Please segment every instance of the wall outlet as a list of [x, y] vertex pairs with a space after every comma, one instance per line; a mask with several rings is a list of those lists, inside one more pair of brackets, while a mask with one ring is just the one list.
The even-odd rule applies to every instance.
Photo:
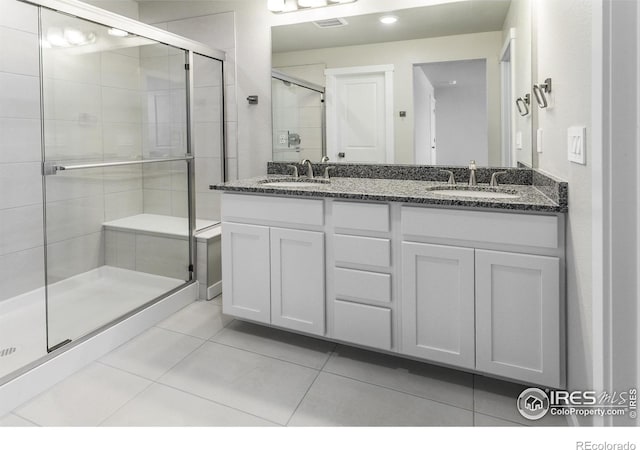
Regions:
[[288, 145], [288, 135], [289, 135], [287, 131], [282, 131], [278, 132], [278, 144], [281, 145]]
[[586, 165], [586, 127], [576, 126], [568, 128], [567, 140], [568, 161], [579, 164]]

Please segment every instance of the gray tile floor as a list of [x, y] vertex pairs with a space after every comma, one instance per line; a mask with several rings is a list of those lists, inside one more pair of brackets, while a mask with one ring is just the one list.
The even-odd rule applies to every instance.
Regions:
[[221, 298], [208, 302], [196, 302], [0, 419], [0, 426], [476, 426], [568, 425], [563, 418], [549, 417], [533, 423], [521, 417], [515, 407], [515, 400], [523, 386], [318, 340], [231, 319], [221, 314]]

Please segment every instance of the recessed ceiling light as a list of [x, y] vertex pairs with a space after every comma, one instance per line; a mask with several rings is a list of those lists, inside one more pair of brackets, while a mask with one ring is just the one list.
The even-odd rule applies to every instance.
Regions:
[[381, 17], [380, 17], [379, 21], [384, 24], [393, 24], [397, 22], [398, 21], [398, 17], [394, 15], [386, 15]]

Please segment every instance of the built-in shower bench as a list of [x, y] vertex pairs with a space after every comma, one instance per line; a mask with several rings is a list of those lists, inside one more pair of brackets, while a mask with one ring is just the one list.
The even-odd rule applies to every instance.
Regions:
[[[139, 214], [103, 223], [105, 234], [105, 259], [106, 265], [140, 271], [140, 258], [145, 258], [144, 264], [148, 268], [150, 262], [153, 266], [152, 270], [154, 274], [175, 278], [184, 278], [187, 271], [183, 263], [188, 260], [188, 219], [179, 217], [151, 214]], [[211, 299], [219, 295], [222, 290], [221, 276], [220, 245], [221, 228], [219, 222], [208, 220], [196, 219], [196, 226], [196, 267], [196, 277], [199, 283], [199, 299]], [[150, 251], [154, 261], [149, 261]]]

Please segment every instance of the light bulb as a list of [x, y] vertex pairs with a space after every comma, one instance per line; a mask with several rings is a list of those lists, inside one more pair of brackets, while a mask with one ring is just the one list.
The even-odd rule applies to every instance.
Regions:
[[381, 17], [380, 17], [379, 21], [384, 24], [393, 24], [397, 22], [398, 21], [398, 17], [393, 15], [386, 15]]
[[112, 36], [119, 37], [125, 37], [129, 35], [129, 33], [123, 30], [122, 30], [115, 28], [111, 28], [108, 30], [108, 34]]
[[297, 2], [300, 7], [308, 7], [306, 8], [319, 7], [326, 6], [328, 1], [324, 0], [298, 0]]

